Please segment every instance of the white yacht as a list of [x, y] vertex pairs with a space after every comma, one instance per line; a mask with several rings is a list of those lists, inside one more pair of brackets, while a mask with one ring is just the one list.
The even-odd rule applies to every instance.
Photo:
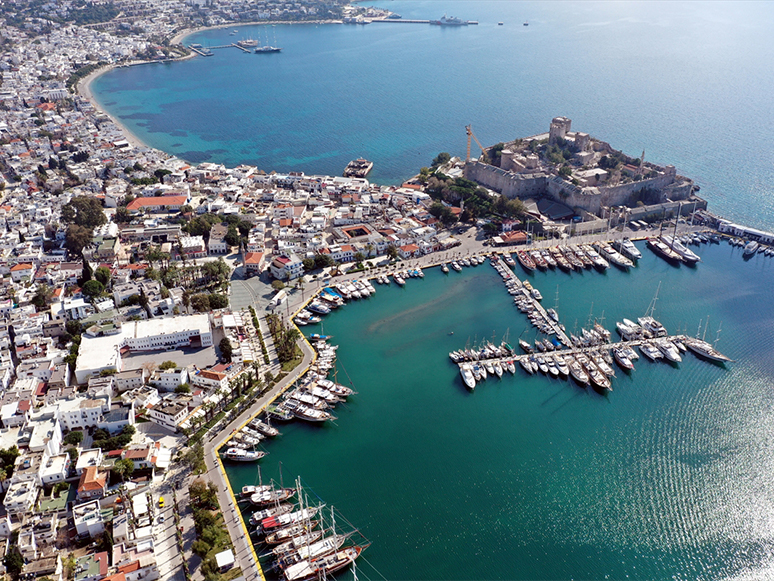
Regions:
[[641, 352], [649, 359], [653, 361], [660, 359], [664, 357], [660, 350], [652, 344], [643, 342], [639, 347]]
[[750, 241], [745, 247], [743, 253], [743, 257], [748, 257], [754, 255], [758, 250], [759, 244], [755, 241]]
[[616, 244], [621, 252], [629, 258], [633, 260], [638, 260], [642, 258], [642, 254], [637, 248], [635, 244], [628, 238], [624, 238], [624, 239], [617, 242]]
[[654, 342], [656, 346], [664, 355], [668, 360], [674, 362], [678, 362], [682, 361], [682, 359], [677, 348], [672, 342], [665, 338], [661, 338]]
[[668, 235], [663, 235], [662, 238], [665, 243], [673, 250], [678, 253], [686, 264], [692, 265], [700, 261], [700, 257], [681, 243], [680, 240]]
[[460, 372], [463, 380], [465, 384], [469, 389], [473, 390], [476, 385], [476, 381], [473, 372], [472, 365], [468, 363], [463, 363], [460, 367]]

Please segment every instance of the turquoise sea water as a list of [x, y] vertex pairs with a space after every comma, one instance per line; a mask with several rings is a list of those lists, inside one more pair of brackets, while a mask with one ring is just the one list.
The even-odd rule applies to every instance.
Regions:
[[[611, 268], [606, 274], [537, 273], [529, 278], [543, 293], [546, 306], [554, 305], [558, 286], [560, 318], [571, 329], [586, 322], [591, 310], [614, 332], [614, 321], [643, 315], [662, 280], [655, 314], [672, 333], [685, 328], [693, 336], [700, 320], [710, 316], [709, 339], [722, 321], [720, 349], [737, 361], [723, 368], [686, 354], [679, 366], [640, 360], [630, 377], [619, 370], [607, 397], [571, 383], [523, 373], [487, 381], [468, 393], [447, 353], [477, 339], [535, 335], [524, 316], [516, 310], [497, 273], [488, 264], [444, 276], [438, 268], [426, 270], [425, 280], [411, 279], [405, 288], [378, 286], [374, 298], [349, 304], [325, 318], [324, 329], [339, 346], [338, 381], [353, 384], [360, 393], [336, 409], [337, 423], [313, 426], [298, 422], [282, 426], [283, 435], [265, 447], [271, 453], [262, 462], [263, 479], [280, 476], [280, 465], [286, 483], [299, 474], [321, 499], [334, 505], [373, 542], [358, 569], [359, 578], [417, 579], [683, 579], [766, 578], [773, 570], [774, 532], [774, 429], [772, 422], [774, 371], [770, 343], [774, 326], [774, 309], [769, 292], [774, 279], [774, 261], [759, 256], [743, 262], [740, 251], [725, 244], [700, 248], [703, 261], [696, 269], [672, 267], [646, 250], [639, 266], [628, 274]], [[256, 467], [240, 465], [227, 469], [235, 487], [256, 482]]]
[[[631, 377], [619, 372], [609, 396], [543, 377], [507, 376], [466, 392], [446, 353], [483, 338], [517, 337], [527, 325], [489, 265], [443, 276], [436, 268], [403, 289], [379, 287], [375, 298], [348, 305], [325, 319], [325, 328], [340, 346], [339, 381], [351, 380], [360, 393], [338, 409], [336, 424], [285, 426], [262, 463], [264, 478], [278, 477], [280, 461], [286, 484], [299, 473], [320, 497], [340, 510], [374, 542], [360, 563], [358, 578], [421, 579], [774, 579], [774, 417], [773, 305], [771, 298], [774, 262], [761, 256], [745, 262], [738, 251], [723, 245], [700, 248], [704, 262], [694, 269], [674, 268], [648, 253], [632, 273], [582, 274], [538, 273], [530, 277], [552, 307], [559, 286], [559, 314], [569, 329], [603, 313], [609, 330], [619, 318], [641, 316], [662, 280], [656, 315], [673, 332], [679, 327], [694, 335], [698, 322], [710, 315], [709, 339], [722, 321], [721, 349], [737, 361], [725, 369], [687, 356], [679, 368], [640, 360]], [[771, 3], [583, 2], [382, 2], [406, 18], [439, 18], [444, 12], [482, 24], [454, 29], [405, 24], [274, 26], [280, 55], [246, 55], [232, 48], [182, 63], [115, 70], [93, 84], [99, 102], [149, 144], [193, 161], [246, 162], [267, 169], [339, 174], [349, 159], [363, 155], [377, 163], [371, 177], [379, 183], [398, 183], [443, 150], [464, 156], [464, 125], [470, 123], [484, 144], [544, 131], [555, 114], [571, 116], [574, 127], [606, 140], [630, 154], [675, 166], [698, 183], [712, 210], [752, 225], [773, 229], [771, 112], [774, 9]], [[240, 27], [237, 37], [224, 30], [199, 33], [187, 41], [215, 45], [262, 34], [260, 27]], [[255, 466], [228, 467], [235, 488], [256, 482]]]
[[[414, 2], [399, 1], [379, 3], [407, 18], [439, 18], [443, 13], [480, 21], [478, 26], [453, 28], [414, 24], [269, 26], [269, 40], [284, 48], [281, 54], [246, 54], [234, 49], [215, 50], [215, 56], [178, 63], [116, 70], [97, 79], [92, 88], [103, 107], [149, 144], [194, 162], [208, 160], [234, 165], [245, 161], [267, 170], [339, 174], [348, 161], [362, 155], [376, 162], [371, 178], [378, 183], [397, 183], [415, 173], [441, 150], [465, 156], [465, 125], [470, 123], [484, 145], [546, 131], [552, 116], [567, 115], [577, 130], [586, 131], [637, 157], [645, 149], [646, 159], [674, 166], [697, 181], [714, 211], [753, 225], [771, 227], [774, 223], [771, 184], [774, 179], [774, 144], [769, 137], [774, 76], [769, 73], [774, 54], [774, 5], [765, 2], [527, 2], [434, 0]], [[186, 39], [210, 47], [249, 37], [266, 39], [266, 27], [238, 27], [238, 34], [230, 37], [228, 29], [201, 32]]]

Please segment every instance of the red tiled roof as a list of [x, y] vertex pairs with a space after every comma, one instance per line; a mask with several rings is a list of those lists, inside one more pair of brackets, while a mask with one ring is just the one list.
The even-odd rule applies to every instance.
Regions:
[[106, 484], [106, 474], [99, 474], [97, 467], [89, 466], [84, 471], [81, 476], [78, 488], [78, 492], [87, 491], [92, 491], [104, 489]]
[[127, 210], [136, 210], [143, 207], [162, 206], [181, 206], [185, 204], [188, 197], [184, 196], [171, 196], [149, 197], [140, 197], [135, 199], [127, 205]]
[[140, 569], [140, 564], [139, 559], [128, 564], [124, 565], [118, 567], [118, 571], [122, 573], [129, 573]]
[[149, 450], [147, 448], [143, 449], [139, 449], [127, 450], [124, 455], [124, 459], [143, 459], [147, 458]]
[[249, 252], [245, 254], [245, 258], [244, 260], [245, 264], [256, 264], [256, 265], [260, 264], [263, 259], [264, 253], [260, 252]]

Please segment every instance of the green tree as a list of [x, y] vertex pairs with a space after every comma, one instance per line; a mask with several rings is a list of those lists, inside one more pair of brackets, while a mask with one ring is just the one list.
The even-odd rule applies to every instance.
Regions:
[[127, 459], [120, 459], [116, 461], [111, 469], [112, 472], [120, 476], [123, 482], [125, 479], [125, 477], [130, 475], [134, 470], [134, 464], [131, 460]]
[[18, 579], [24, 566], [24, 560], [17, 546], [13, 546], [6, 555], [4, 559], [4, 564], [7, 571], [13, 579]]
[[191, 306], [195, 311], [200, 312], [207, 312], [211, 310], [210, 305], [209, 295], [201, 293], [190, 296], [190, 302]]
[[271, 284], [272, 288], [277, 291], [284, 289], [286, 285], [283, 281], [279, 280], [274, 280]]
[[204, 458], [204, 447], [199, 443], [197, 443], [188, 450], [183, 456], [183, 462], [189, 466], [195, 474], [206, 472], [206, 464]]
[[391, 243], [386, 249], [386, 255], [390, 258], [394, 260], [398, 258], [398, 252], [397, 248], [393, 245]]
[[132, 221], [133, 217], [126, 206], [118, 206], [114, 215], [113, 220], [117, 223], [128, 223]]
[[231, 362], [233, 353], [232, 347], [229, 339], [225, 337], [219, 342], [219, 347], [221, 354], [222, 359], [227, 362]]
[[163, 362], [159, 365], [158, 369], [162, 370], [173, 369], [177, 368], [177, 364], [173, 361], [169, 360]]
[[32, 297], [31, 302], [38, 310], [45, 308], [53, 295], [53, 290], [47, 284], [43, 283], [37, 286], [35, 295]]
[[103, 266], [99, 266], [94, 273], [94, 278], [101, 283], [104, 287], [108, 287], [111, 277], [111, 272], [109, 268]]
[[327, 254], [317, 253], [314, 258], [316, 267], [321, 269], [327, 267], [332, 266], [336, 263], [331, 256]]
[[64, 444], [76, 446], [82, 442], [84, 438], [84, 435], [82, 431], [76, 431], [78, 430], [69, 432], [63, 439]]
[[224, 239], [227, 244], [231, 246], [237, 246], [241, 243], [241, 238], [239, 233], [237, 229], [232, 225], [228, 230], [227, 234], [225, 235]]
[[74, 224], [89, 229], [105, 224], [107, 220], [103, 210], [101, 201], [97, 198], [84, 196], [76, 196], [62, 208], [61, 215], [62, 221], [68, 224]]
[[191, 391], [190, 387], [188, 383], [184, 383], [177, 386], [174, 391], [176, 393], [187, 394], [191, 392]]
[[364, 253], [359, 251], [360, 252], [355, 253], [354, 258], [357, 263], [362, 263], [366, 258], [366, 257]]
[[212, 310], [217, 309], [228, 308], [228, 298], [223, 295], [214, 293], [209, 295], [209, 303]]
[[82, 334], [82, 326], [80, 322], [76, 320], [66, 322], [66, 330], [68, 334], [74, 337]]
[[83, 285], [82, 289], [84, 294], [93, 299], [98, 296], [104, 291], [104, 285], [97, 280], [89, 280]]
[[65, 236], [65, 246], [72, 254], [81, 255], [83, 248], [87, 246], [92, 240], [92, 234], [90, 229], [75, 224], [71, 224], [67, 228]]
[[5, 471], [8, 478], [12, 477], [16, 459], [20, 454], [18, 447], [15, 445], [6, 449], [0, 449], [0, 465]]
[[449, 153], [445, 152], [441, 152], [434, 158], [431, 164], [431, 168], [434, 169], [450, 161], [451, 157]]
[[83, 260], [83, 266], [81, 276], [78, 280], [78, 284], [82, 286], [88, 281], [92, 280], [93, 276], [93, 271], [87, 260]]
[[307, 271], [311, 271], [315, 269], [315, 259], [310, 257], [303, 259], [303, 265], [305, 270]]

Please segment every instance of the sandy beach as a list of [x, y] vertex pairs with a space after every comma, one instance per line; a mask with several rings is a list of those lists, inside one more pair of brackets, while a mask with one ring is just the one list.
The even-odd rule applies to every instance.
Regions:
[[142, 148], [150, 147], [142, 141], [135, 135], [122, 123], [118, 119], [104, 111], [91, 92], [91, 83], [100, 76], [114, 69], [115, 65], [109, 65], [92, 72], [78, 83], [76, 89], [79, 94], [90, 101], [97, 110], [101, 111], [110, 117], [114, 124], [120, 128], [126, 139], [133, 147]]

